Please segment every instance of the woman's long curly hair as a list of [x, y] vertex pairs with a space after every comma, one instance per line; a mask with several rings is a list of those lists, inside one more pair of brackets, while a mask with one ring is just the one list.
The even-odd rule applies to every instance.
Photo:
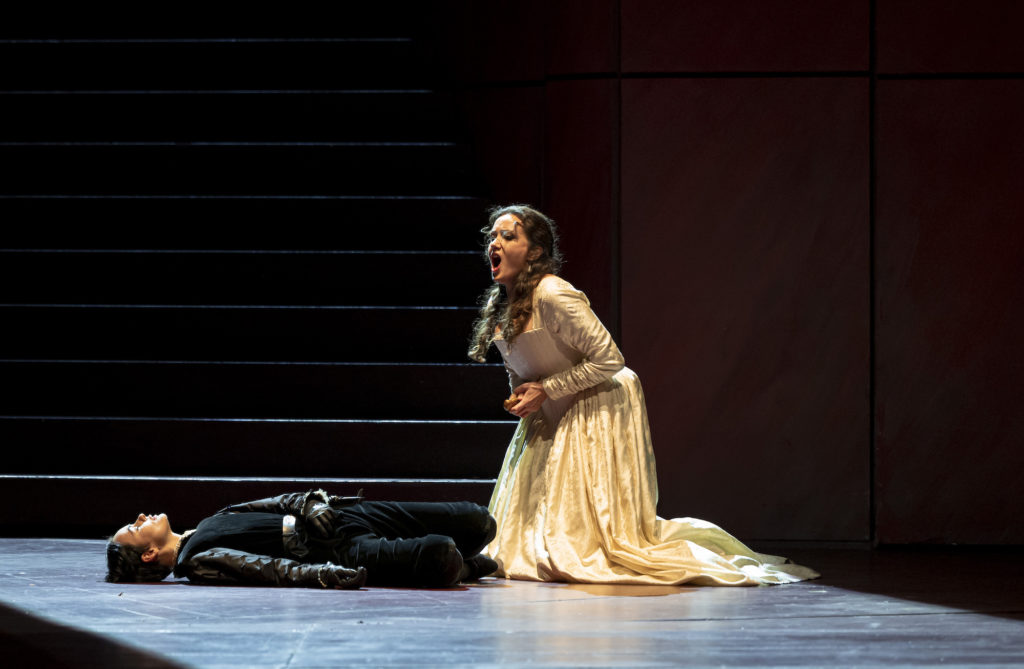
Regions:
[[468, 353], [469, 358], [478, 362], [484, 362], [490, 346], [493, 342], [497, 328], [500, 327], [503, 339], [510, 343], [522, 332], [532, 313], [534, 290], [542, 278], [548, 274], [557, 274], [561, 267], [562, 258], [558, 245], [558, 235], [554, 221], [532, 207], [520, 204], [491, 208], [487, 227], [480, 229], [484, 236], [484, 258], [490, 264], [488, 249], [490, 242], [490, 234], [497, 219], [507, 214], [511, 214], [518, 218], [529, 245], [530, 253], [536, 248], [540, 248], [540, 255], [527, 263], [516, 279], [515, 291], [516, 298], [510, 302], [501, 284], [495, 283], [481, 296], [479, 315], [473, 326], [473, 332]]

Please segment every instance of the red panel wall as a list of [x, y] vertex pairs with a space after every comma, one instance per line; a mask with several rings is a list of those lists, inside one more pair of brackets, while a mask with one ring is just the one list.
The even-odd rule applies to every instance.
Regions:
[[879, 81], [877, 101], [876, 332], [876, 533], [881, 542], [1023, 543], [1024, 502], [1015, 492], [1024, 474], [1024, 423], [1019, 399], [1024, 392], [1024, 293], [1021, 279], [1024, 257], [1022, 174], [1024, 170], [1024, 84], [1024, 43], [1020, 39], [1024, 5], [1004, 0], [954, 0], [928, 4], [897, 0], [878, 4], [877, 20]]
[[869, 437], [868, 111], [866, 82], [855, 79], [655, 79], [625, 82], [623, 90], [622, 272], [623, 344], [627, 360], [644, 382], [658, 459], [662, 514], [707, 517], [748, 538], [862, 540], [868, 539]]
[[[492, 196], [497, 203], [525, 202], [534, 204], [542, 201], [544, 182], [544, 141], [545, 93], [543, 87], [532, 85], [481, 87], [463, 93], [462, 98], [464, 112], [475, 139], [474, 152], [480, 171]], [[487, 221], [481, 212], [481, 227]]]
[[482, 85], [513, 82], [536, 81], [544, 76], [546, 62], [544, 8], [544, 0], [518, 0], [514, 3], [478, 2], [471, 0], [443, 0], [431, 16], [433, 23], [432, 29], [439, 37], [436, 41], [442, 51], [454, 79], [463, 84]]
[[869, 47], [868, 39], [869, 3], [863, 0], [718, 0], [714, 2], [667, 0], [621, 0], [622, 71], [628, 72], [816, 71], [839, 70], [867, 70]]
[[941, 2], [921, 2], [917, 0], [888, 0], [877, 3], [878, 66], [880, 72], [932, 74], [946, 72], [1024, 72], [1024, 42], [1021, 38], [1021, 29], [1024, 24], [1024, 4], [1015, 0], [945, 0]]
[[599, 313], [620, 336], [628, 364], [641, 374], [649, 404], [662, 492], [661, 514], [705, 516], [746, 538], [1017, 543], [1024, 541], [1023, 504], [1012, 494], [1024, 472], [1024, 426], [1018, 406], [1024, 375], [1021, 214], [1024, 170], [1022, 4], [1003, 0], [781, 2], [630, 0], [529, 2], [469, 4], [471, 41], [492, 52], [473, 62], [470, 93], [482, 102], [478, 126], [489, 178], [499, 198], [538, 202], [560, 221], [569, 260], [565, 275], [590, 295]]
[[545, 28], [548, 75], [586, 74], [615, 72], [618, 68], [617, 45], [618, 22], [617, 3], [612, 0], [563, 0], [559, 2], [548, 3], [541, 23]]
[[879, 88], [877, 395], [878, 537], [886, 542], [1024, 543], [1024, 497], [1016, 493], [1024, 474], [1024, 410], [1020, 407], [1024, 391], [1024, 151], [1024, 82], [1018, 81], [883, 81]]
[[569, 80], [549, 83], [546, 88], [547, 109], [546, 122], [547, 130], [545, 208], [558, 223], [562, 234], [562, 246], [566, 261], [562, 275], [586, 292], [596, 313], [611, 328], [617, 327], [612, 299], [615, 286], [612, 264], [613, 255], [612, 236], [617, 217], [612, 196], [615, 147], [615, 126], [617, 122], [617, 82], [605, 80]]

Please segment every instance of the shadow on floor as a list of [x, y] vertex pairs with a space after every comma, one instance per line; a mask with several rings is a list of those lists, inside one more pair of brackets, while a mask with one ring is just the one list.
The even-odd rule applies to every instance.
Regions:
[[821, 585], [1017, 620], [1024, 620], [1024, 591], [1015, 585], [1020, 567], [1024, 562], [1024, 547], [902, 546], [856, 549], [789, 548], [772, 545], [756, 549], [785, 555], [795, 562], [812, 567], [822, 573], [822, 578], [814, 583]]
[[81, 668], [86, 667], [136, 667], [158, 669], [179, 669], [185, 666], [122, 644], [92, 633], [50, 622], [0, 603], [0, 645], [4, 666], [11, 667]]

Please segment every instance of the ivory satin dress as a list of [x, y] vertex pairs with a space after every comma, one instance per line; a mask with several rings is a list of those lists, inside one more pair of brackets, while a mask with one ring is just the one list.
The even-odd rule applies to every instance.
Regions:
[[548, 396], [540, 410], [521, 420], [508, 449], [488, 508], [497, 521], [498, 533], [486, 552], [499, 563], [498, 576], [528, 580], [620, 584], [760, 585], [793, 582], [817, 577], [818, 573], [780, 558], [755, 552], [714, 524], [693, 518], [660, 519], [656, 514], [657, 486], [655, 462], [643, 394], [637, 374], [625, 367], [620, 351], [591, 308], [585, 295], [560, 278], [549, 274], [535, 289], [532, 327], [508, 343], [499, 337], [494, 341], [505, 362], [513, 389], [525, 381], [541, 381]]

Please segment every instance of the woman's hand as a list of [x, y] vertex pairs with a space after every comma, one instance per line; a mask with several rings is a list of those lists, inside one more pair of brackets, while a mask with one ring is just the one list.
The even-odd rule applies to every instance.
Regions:
[[541, 382], [527, 382], [515, 388], [513, 394], [519, 397], [519, 402], [508, 409], [509, 412], [521, 418], [525, 417], [539, 410], [544, 401], [548, 398]]

